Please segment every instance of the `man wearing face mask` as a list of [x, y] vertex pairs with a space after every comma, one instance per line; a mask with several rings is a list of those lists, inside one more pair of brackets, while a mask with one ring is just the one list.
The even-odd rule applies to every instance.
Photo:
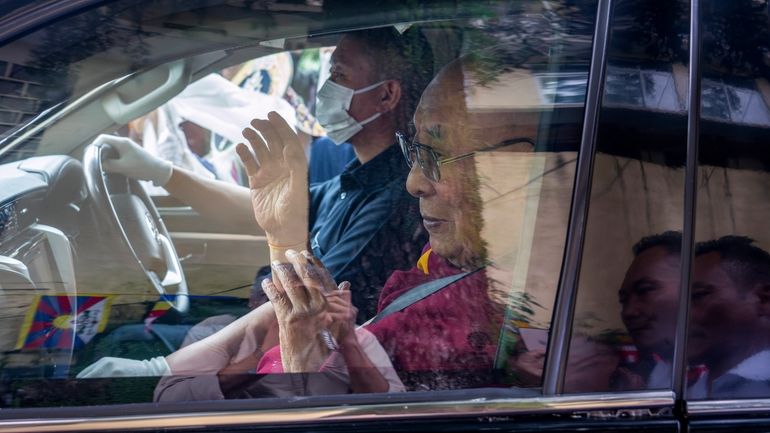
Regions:
[[[264, 202], [265, 212], [273, 214], [269, 224], [258, 221], [266, 232], [272, 256], [290, 248], [301, 250], [309, 247], [315, 255], [321, 258], [337, 281], [349, 280], [357, 288], [352, 294], [352, 302], [359, 310], [359, 318], [371, 316], [374, 312], [381, 287], [389, 274], [395, 270], [408, 268], [415, 262], [426, 239], [421, 223], [417, 201], [406, 192], [404, 185], [409, 170], [393, 140], [396, 130], [405, 130], [423, 90], [432, 77], [433, 59], [423, 35], [415, 28], [400, 35], [394, 28], [380, 28], [345, 34], [332, 55], [330, 77], [318, 93], [316, 116], [334, 143], [350, 142], [357, 157], [340, 175], [309, 189], [309, 207], [301, 208], [308, 201], [299, 195], [288, 207]], [[150, 180], [196, 210], [200, 215], [233, 232], [252, 233], [255, 215], [250, 202], [256, 199], [247, 188], [200, 177], [150, 155], [137, 145], [125, 139], [101, 135], [97, 140], [111, 144], [121, 156], [105, 165], [107, 170], [140, 179]], [[283, 160], [276, 165], [289, 171], [305, 173], [291, 178], [292, 188], [307, 189], [306, 162]], [[274, 143], [264, 129], [271, 121], [254, 120], [251, 125], [266, 139], [265, 152], [269, 153]], [[253, 130], [247, 129], [243, 134], [251, 143], [262, 139]]]

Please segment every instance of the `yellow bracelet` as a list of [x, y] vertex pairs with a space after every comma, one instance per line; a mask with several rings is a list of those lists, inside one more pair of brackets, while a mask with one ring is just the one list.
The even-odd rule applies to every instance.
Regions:
[[[299, 244], [283, 246], [273, 244], [268, 241], [267, 243], [270, 248], [279, 249], [288, 249], [294, 247]], [[301, 249], [305, 249], [306, 242], [305, 244], [304, 242], [303, 247], [301, 247]]]

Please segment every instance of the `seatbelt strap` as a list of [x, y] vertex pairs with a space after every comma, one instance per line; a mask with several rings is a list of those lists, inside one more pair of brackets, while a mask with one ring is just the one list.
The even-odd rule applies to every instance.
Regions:
[[480, 268], [476, 270], [453, 275], [430, 281], [422, 284], [411, 289], [397, 298], [380, 312], [361, 326], [373, 324], [392, 314], [403, 310], [421, 300], [429, 296], [467, 276], [484, 268]]

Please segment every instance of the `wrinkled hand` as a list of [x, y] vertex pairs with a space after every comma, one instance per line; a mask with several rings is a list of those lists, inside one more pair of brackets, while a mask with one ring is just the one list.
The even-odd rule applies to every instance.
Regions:
[[355, 332], [356, 326], [355, 321], [358, 313], [358, 309], [352, 305], [350, 287], [350, 283], [346, 281], [339, 284], [339, 289], [331, 293], [326, 296], [328, 312], [331, 320], [330, 331], [340, 345], [343, 346], [357, 343]]
[[[284, 372], [304, 372], [317, 371], [328, 354], [329, 349], [321, 337], [322, 333], [329, 329], [333, 319], [330, 313], [325, 295], [333, 291], [336, 287], [332, 278], [321, 262], [306, 251], [300, 253], [290, 250], [285, 253], [289, 263], [272, 262], [273, 280], [267, 279], [263, 280], [262, 287], [273, 305], [279, 323], [279, 336]], [[340, 313], [336, 308], [334, 313]]]
[[129, 138], [103, 134], [97, 137], [91, 144], [95, 145], [106, 144], [118, 153], [118, 159], [105, 159], [102, 164], [106, 172], [118, 173], [134, 179], [151, 181], [158, 186], [165, 186], [171, 177], [174, 165], [170, 162], [153, 155]]
[[284, 119], [277, 112], [270, 112], [267, 120], [255, 119], [250, 123], [254, 129], [246, 128], [242, 135], [248, 140], [251, 150], [242, 142], [237, 145], [236, 150], [247, 171], [254, 215], [258, 223], [266, 233], [270, 244], [281, 247], [305, 248], [308, 228], [308, 195], [307, 160], [299, 138], [291, 129]]

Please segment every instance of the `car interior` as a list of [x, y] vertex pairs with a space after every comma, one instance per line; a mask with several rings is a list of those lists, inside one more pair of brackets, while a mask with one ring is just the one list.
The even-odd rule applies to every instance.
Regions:
[[[0, 95], [0, 398], [0, 408], [14, 409], [122, 405], [130, 414], [184, 410], [185, 406], [151, 406], [158, 376], [77, 378], [77, 374], [104, 357], [144, 360], [171, 354], [189, 342], [190, 330], [205, 320], [222, 319], [221, 327], [252, 311], [256, 272], [270, 263], [268, 239], [258, 224], [233, 228], [206, 217], [160, 187], [105, 170], [105, 162], [117, 154], [108, 144], [94, 142], [101, 133], [137, 139], [137, 126], [214, 76], [244, 90], [246, 84], [233, 78], [254, 62], [264, 62], [254, 79], [261, 85], [280, 78], [310, 111], [328, 68], [328, 56], [346, 32], [385, 27], [424, 35], [432, 51], [434, 72], [466, 54], [499, 44], [515, 46], [516, 68], [502, 70], [486, 92], [466, 96], [468, 106], [514, 111], [534, 131], [532, 152], [521, 155], [502, 152], [474, 152], [474, 167], [479, 173], [478, 199], [484, 247], [506, 271], [500, 296], [505, 309], [492, 371], [505, 385], [471, 393], [479, 384], [459, 377], [452, 381], [435, 372], [402, 373], [409, 394], [357, 396], [356, 404], [392, 404], [377, 416], [436, 402], [470, 401], [473, 417], [519, 407], [494, 405], [505, 399], [530, 399], [534, 412], [554, 411], [556, 422], [687, 417], [687, 406], [671, 409], [678, 365], [687, 370], [680, 346], [663, 385], [649, 387], [640, 381], [624, 388], [617, 384], [618, 359], [632, 366], [640, 356], [625, 323], [618, 290], [637, 254], [634, 245], [646, 236], [673, 231], [683, 237], [685, 267], [695, 260], [695, 244], [729, 234], [748, 236], [760, 246], [770, 244], [765, 228], [769, 155], [760, 144], [768, 142], [770, 122], [767, 46], [761, 61], [714, 47], [723, 33], [706, 25], [705, 47], [725, 57], [703, 59], [699, 117], [693, 122], [686, 2], [617, 2], [611, 13], [596, 1], [380, 2], [203, 0], [192, 2], [142, 0], [71, 6], [58, 17], [45, 18], [40, 1], [0, 19], [4, 44], [0, 49], [1, 94], [7, 81], [20, 89], [12, 98]], [[248, 187], [236, 150], [241, 119], [220, 131], [203, 127], [208, 150], [197, 158], [205, 175]], [[346, 396], [307, 396], [249, 401], [237, 409], [269, 408], [278, 420], [284, 408], [355, 407]], [[282, 76], [277, 57], [313, 71], [304, 92], [292, 87], [299, 78]], [[624, 412], [610, 401], [653, 391], [651, 410]], [[528, 351], [540, 353], [532, 377], [512, 371], [510, 360]], [[566, 415], [580, 398], [596, 399], [598, 407]], [[289, 106], [288, 90], [262, 96]], [[770, 7], [753, 0], [750, 6], [765, 20]], [[670, 324], [679, 345], [688, 324]], [[563, 406], [539, 399], [567, 396]], [[11, 103], [26, 104], [10, 120]], [[594, 27], [602, 24], [608, 32], [604, 40]], [[238, 399], [261, 397], [244, 391]], [[454, 324], [440, 324], [436, 336]], [[723, 6], [710, 5], [710, 17]], [[291, 379], [307, 384], [306, 374]]]
[[[51, 380], [91, 388], [95, 399], [121, 394], [130, 402], [151, 401], [152, 378], [80, 381], [73, 379], [77, 372], [104, 356], [143, 359], [170, 353], [179, 347], [187, 330], [205, 318], [225, 313], [237, 317], [246, 313], [255, 270], [268, 263], [266, 239], [258, 229], [235, 234], [224, 230], [172, 197], [120, 175], [105, 173], [102, 163], [111, 156], [109, 146], [89, 145], [98, 133], [126, 134], [126, 125], [161, 106], [198, 80], [245, 62], [274, 54], [333, 47], [345, 30], [390, 25], [422, 32], [432, 45], [436, 70], [457, 56], [469, 42], [466, 26], [479, 27], [496, 9], [449, 8], [442, 4], [419, 11], [398, 8], [389, 17], [371, 16], [364, 20], [355, 12], [355, 26], [343, 17], [306, 22], [313, 11], [283, 14], [278, 3], [270, 18], [285, 25], [255, 25], [253, 17], [241, 18], [236, 7], [222, 5], [186, 10], [156, 8], [138, 21], [141, 28], [134, 31], [131, 11], [108, 8], [68, 23], [61, 42], [71, 45], [35, 65], [50, 81], [49, 98], [62, 100], [44, 110], [31, 122], [6, 134], [0, 154], [3, 184], [0, 253], [1, 286], [6, 307], [2, 316], [4, 380], [14, 406], [68, 404], [67, 385], [45, 386]], [[568, 102], [547, 106], [547, 123], [540, 128], [539, 150], [560, 153], [544, 165], [563, 167], [562, 158], [574, 159], [581, 103]], [[543, 76], [527, 84], [549, 86], [552, 99], [569, 92], [574, 66], [566, 55], [560, 64], [549, 64], [547, 58], [533, 56], [532, 70]], [[132, 47], [95, 37], [88, 43], [76, 39], [95, 17], [109, 12], [116, 34], [139, 31], [145, 56], [134, 55]], [[552, 276], [537, 283], [545, 289], [537, 314], [539, 323], [547, 324], [555, 281]], [[66, 25], [55, 23], [37, 35], [19, 40], [43, 44]], [[538, 12], [517, 11], [511, 16], [537, 26], [543, 18]], [[563, 234], [544, 235], [556, 249], [563, 241]], [[568, 182], [550, 200], [561, 201], [571, 188]], [[114, 392], [118, 387], [134, 386], [142, 392]], [[580, 57], [586, 54], [586, 39], [578, 41]], [[82, 58], [68, 59], [68, 51], [79, 52]], [[558, 215], [565, 219], [567, 209], [562, 202]], [[578, 73], [578, 93], [585, 74]], [[551, 268], [557, 269], [558, 261], [551, 260]], [[215, 17], [201, 23], [200, 16]]]

